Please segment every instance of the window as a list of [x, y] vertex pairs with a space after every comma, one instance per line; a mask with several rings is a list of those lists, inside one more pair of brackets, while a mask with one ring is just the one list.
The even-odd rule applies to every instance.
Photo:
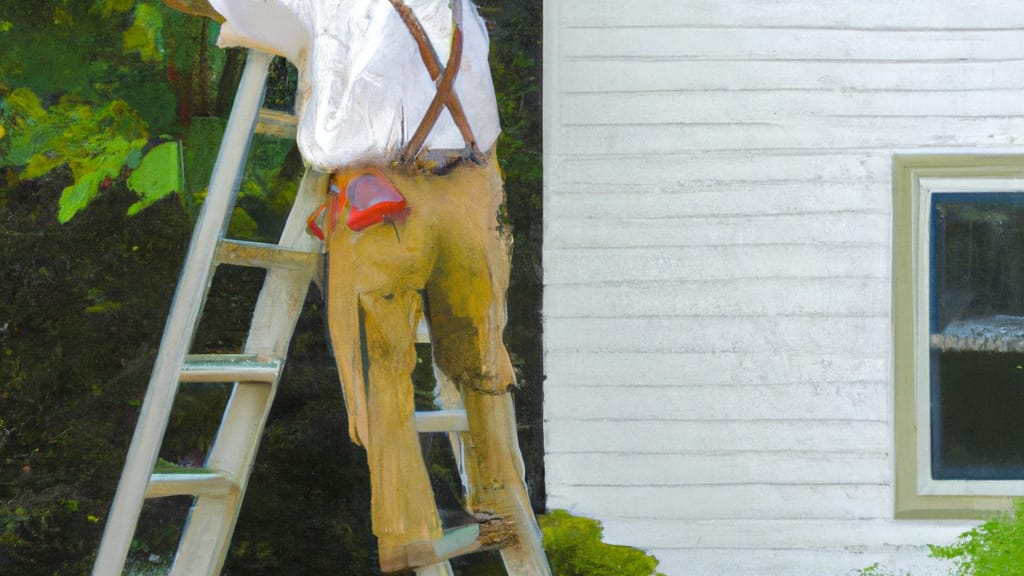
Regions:
[[987, 510], [1008, 508], [1010, 496], [1024, 495], [1024, 155], [936, 156], [903, 155], [896, 158], [894, 168], [893, 318], [896, 438], [896, 514], [901, 517], [969, 517]]

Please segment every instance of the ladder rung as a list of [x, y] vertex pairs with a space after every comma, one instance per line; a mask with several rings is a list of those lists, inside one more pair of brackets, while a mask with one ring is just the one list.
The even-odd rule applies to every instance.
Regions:
[[296, 116], [284, 112], [276, 111], [264, 108], [260, 111], [257, 124], [255, 129], [256, 133], [280, 138], [295, 139], [297, 132], [297, 120]]
[[281, 359], [259, 359], [256, 355], [248, 354], [221, 354], [219, 355], [193, 355], [187, 356], [180, 377], [180, 382], [255, 382], [272, 383], [276, 381], [279, 376], [282, 365]]
[[415, 423], [417, 431], [421, 433], [440, 432], [465, 432], [469, 430], [468, 421], [466, 414], [464, 410], [439, 410], [435, 411], [420, 411], [415, 413]]
[[238, 488], [237, 484], [224, 473], [202, 468], [194, 469], [181, 469], [189, 472], [152, 473], [146, 492], [146, 498], [154, 498], [184, 495], [209, 496], [225, 496], [235, 492]]
[[280, 268], [298, 270], [306, 269], [315, 265], [320, 256], [318, 253], [288, 249], [277, 245], [246, 241], [224, 239], [219, 244], [216, 258], [218, 263], [244, 266], [270, 268]]

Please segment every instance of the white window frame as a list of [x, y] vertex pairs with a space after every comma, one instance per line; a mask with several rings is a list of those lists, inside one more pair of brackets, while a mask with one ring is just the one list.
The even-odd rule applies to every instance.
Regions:
[[948, 192], [968, 193], [985, 192], [1024, 192], [1024, 155], [897, 155], [894, 162], [893, 257], [894, 426], [896, 449], [896, 517], [942, 517], [949, 518], [976, 517], [990, 511], [1009, 509], [1013, 496], [1024, 496], [1024, 480], [937, 480], [932, 477], [930, 353], [930, 275], [931, 201], [933, 195]]

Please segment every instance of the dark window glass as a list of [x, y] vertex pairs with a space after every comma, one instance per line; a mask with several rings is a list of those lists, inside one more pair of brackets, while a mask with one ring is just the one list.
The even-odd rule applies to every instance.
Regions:
[[1024, 479], [1024, 193], [948, 193], [932, 195], [931, 217], [930, 344], [932, 471], [934, 479]]

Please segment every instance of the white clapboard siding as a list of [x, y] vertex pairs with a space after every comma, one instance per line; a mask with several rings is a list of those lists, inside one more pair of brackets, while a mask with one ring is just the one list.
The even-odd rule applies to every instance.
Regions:
[[749, 29], [725, 28], [701, 28], [690, 26], [661, 26], [657, 27], [601, 27], [567, 28], [564, 33], [564, 57], [568, 60], [601, 60], [621, 58], [651, 60], [750, 61], [764, 60], [813, 61], [831, 60], [889, 62], [958, 60], [965, 54], [971, 54], [972, 60], [1000, 62], [1024, 58], [1024, 46], [1019, 41], [1019, 29], [987, 30], [897, 30], [883, 29], [867, 30], [762, 28], [752, 35]]
[[[716, 182], [682, 180], [686, 172], [680, 171], [679, 181], [650, 184], [607, 183], [583, 186], [581, 190], [568, 187], [549, 197], [546, 210], [559, 218], [559, 229], [562, 221], [572, 222], [578, 219], [595, 219], [612, 220], [626, 218], [680, 220], [692, 217], [731, 217], [740, 216], [763, 217], [775, 215], [827, 214], [857, 212], [889, 213], [892, 195], [879, 192], [877, 184], [863, 178], [847, 182], [817, 181], [813, 187], [802, 181]], [[552, 227], [547, 230], [545, 245], [550, 248], [546, 238], [565, 233]], [[619, 234], [606, 234], [604, 242], [609, 244], [620, 241]]]
[[847, 243], [809, 244], [727, 245], [692, 247], [669, 247], [614, 249], [594, 249], [583, 247], [568, 249], [551, 249], [545, 253], [545, 281], [550, 284], [589, 282], [598, 283], [696, 279], [697, 280], [776, 277], [819, 278], [835, 276], [877, 278], [887, 277], [889, 264], [886, 247], [880, 244]]
[[[721, 217], [699, 216], [684, 218], [668, 218], [662, 217], [640, 218], [624, 216], [605, 219], [601, 228], [594, 227], [591, 218], [563, 219], [558, 228], [550, 229], [545, 241], [550, 248], [584, 246], [611, 248], [662, 246], [734, 245], [834, 242], [837, 237], [847, 242], [873, 243], [877, 244], [888, 241], [887, 227], [890, 214], [881, 212], [812, 212], [804, 214], [754, 215]], [[617, 230], [615, 235], [606, 234], [607, 227]]]
[[[602, 517], [654, 519], [669, 518], [685, 520], [718, 519], [741, 519], [765, 517], [797, 521], [805, 519], [882, 519], [891, 515], [893, 504], [892, 491], [888, 484], [834, 485], [802, 484], [746, 484], [675, 486], [652, 486], [634, 487], [612, 486], [569, 486], [548, 483], [548, 507], [568, 508], [580, 513]], [[575, 505], [577, 500], [585, 500], [587, 505]]]
[[[889, 360], [883, 356], [870, 356], [858, 346], [832, 354], [805, 351], [783, 354], [771, 352], [704, 352], [698, 351], [669, 353], [647, 350], [630, 352], [618, 351], [586, 352], [568, 349], [562, 351], [548, 350], [549, 375], [557, 375], [546, 383], [547, 389], [569, 386], [622, 386], [645, 387], [733, 384], [772, 385], [782, 383], [857, 382], [885, 376]], [[885, 415], [873, 415], [880, 421], [885, 421]], [[581, 413], [577, 418], [587, 417]]]
[[[706, 419], [653, 421], [644, 419], [579, 420], [561, 419], [548, 421], [545, 427], [545, 451], [550, 461], [563, 456], [619, 455], [623, 454], [652, 455], [703, 453], [708, 455], [763, 452], [772, 456], [787, 452], [824, 454], [829, 453], [884, 453], [888, 448], [888, 423], [884, 421], [819, 420], [810, 426], [804, 418], [759, 420], [710, 420]], [[603, 480], [601, 473], [588, 478], [570, 469], [555, 476], [571, 483]]]
[[1024, 7], [1015, 2], [994, 2], [987, 0], [957, 0], [946, 3], [941, 0], [905, 0], [898, 2], [875, 0], [857, 2], [798, 0], [731, 0], [727, 2], [705, 1], [680, 1], [668, 4], [663, 0], [631, 0], [628, 9], [622, 9], [621, 0], [589, 0], [567, 3], [551, 16], [550, 24], [566, 30], [576, 27], [628, 27], [691, 26], [768, 29], [780, 27], [794, 29], [818, 28], [880, 30], [904, 29], [1003, 30], [1024, 27]]
[[911, 152], [1018, 152], [1024, 147], [1024, 2], [1005, 0], [926, 0], [842, 2], [827, 0], [559, 0], [545, 5], [545, 440], [548, 505], [601, 519], [609, 541], [650, 550], [668, 576], [847, 576], [874, 563], [920, 576], [944, 574], [947, 568], [927, 556], [927, 544], [946, 544], [973, 523], [894, 519], [891, 353], [891, 222], [893, 154]]
[[775, 90], [924, 91], [950, 91], [977, 90], [979, 84], [998, 90], [1020, 90], [1019, 76], [1024, 72], [1024, 61], [988, 62], [871, 62], [757, 61], [753, 63], [663, 60], [654, 61], [614, 59], [601, 61], [589, 60], [566, 61], [563, 65], [560, 84], [573, 86], [569, 93], [640, 93], [656, 91], [705, 91], [712, 98], [719, 92], [734, 90]]
[[887, 318], [797, 316], [760, 316], [711, 318], [699, 316], [673, 318], [660, 316], [631, 318], [565, 318], [546, 327], [550, 350], [568, 350], [596, 352], [680, 351], [809, 353], [834, 354], [855, 347], [868, 355], [882, 357], [886, 356], [890, 325]]
[[704, 151], [735, 150], [740, 144], [745, 150], [806, 149], [909, 148], [916, 145], [927, 146], [953, 145], [972, 146], [979, 144], [999, 145], [1014, 144], [1024, 141], [1024, 118], [1007, 118], [996, 121], [1001, 130], [993, 131], [993, 120], [974, 118], [833, 118], [826, 122], [816, 119], [766, 121], [757, 123], [606, 125], [566, 126], [563, 134], [565, 145], [579, 154], [678, 154]]
[[[641, 154], [567, 154], [560, 157], [559, 165], [546, 167], [555, 174], [544, 184], [552, 191], [587, 192], [591, 190], [614, 194], [632, 193], [640, 203], [644, 186], [656, 191], [687, 184], [693, 186], [755, 184], [806, 184], [808, 180], [827, 185], [871, 184], [876, 187], [889, 182], [892, 166], [891, 154], [878, 151], [779, 150], [754, 152], [737, 149], [722, 151], [697, 151], [689, 153]], [[742, 139], [735, 146], [742, 147]]]
[[547, 460], [546, 471], [550, 485], [558, 487], [560, 478], [568, 478], [565, 486], [624, 487], [685, 487], [705, 485], [732, 485], [765, 484], [781, 485], [806, 484], [841, 485], [888, 484], [892, 479], [887, 466], [888, 458], [885, 452], [801, 452], [793, 451], [771, 452], [767, 451], [733, 452], [720, 451], [715, 453], [691, 453], [669, 452], [659, 454], [615, 453], [597, 453], [550, 455]]
[[833, 91], [763, 90], [726, 91], [709, 98], [706, 92], [696, 91], [678, 92], [671, 95], [659, 92], [617, 93], [581, 93], [567, 94], [560, 103], [561, 117], [567, 126], [581, 125], [679, 124], [764, 122], [771, 117], [789, 118], [797, 115], [821, 118], [872, 119], [897, 118], [982, 118], [991, 119], [1019, 116], [1019, 103], [1024, 97], [1024, 91], [1013, 89], [994, 91], [964, 91], [951, 93], [946, 91], [852, 92]]
[[858, 420], [872, 414], [885, 414], [888, 388], [885, 382], [860, 382], [724, 386], [612, 387], [601, 387], [598, 394], [590, 387], [560, 387], [547, 390], [544, 401], [551, 406], [546, 413], [550, 419], [571, 418], [579, 414], [587, 414], [587, 419], [633, 421], [645, 418], [653, 421], [666, 420], [753, 420], [757, 419]]
[[[706, 315], [711, 316], [745, 316], [761, 314], [796, 315], [885, 316], [889, 310], [889, 300], [883, 296], [888, 283], [882, 278], [857, 278], [827, 277], [816, 279], [766, 278], [714, 281], [641, 282], [614, 284], [549, 285], [545, 295], [546, 306], [550, 311], [549, 318], [668, 316]], [[860, 297], [851, 299], [850, 293]]]

